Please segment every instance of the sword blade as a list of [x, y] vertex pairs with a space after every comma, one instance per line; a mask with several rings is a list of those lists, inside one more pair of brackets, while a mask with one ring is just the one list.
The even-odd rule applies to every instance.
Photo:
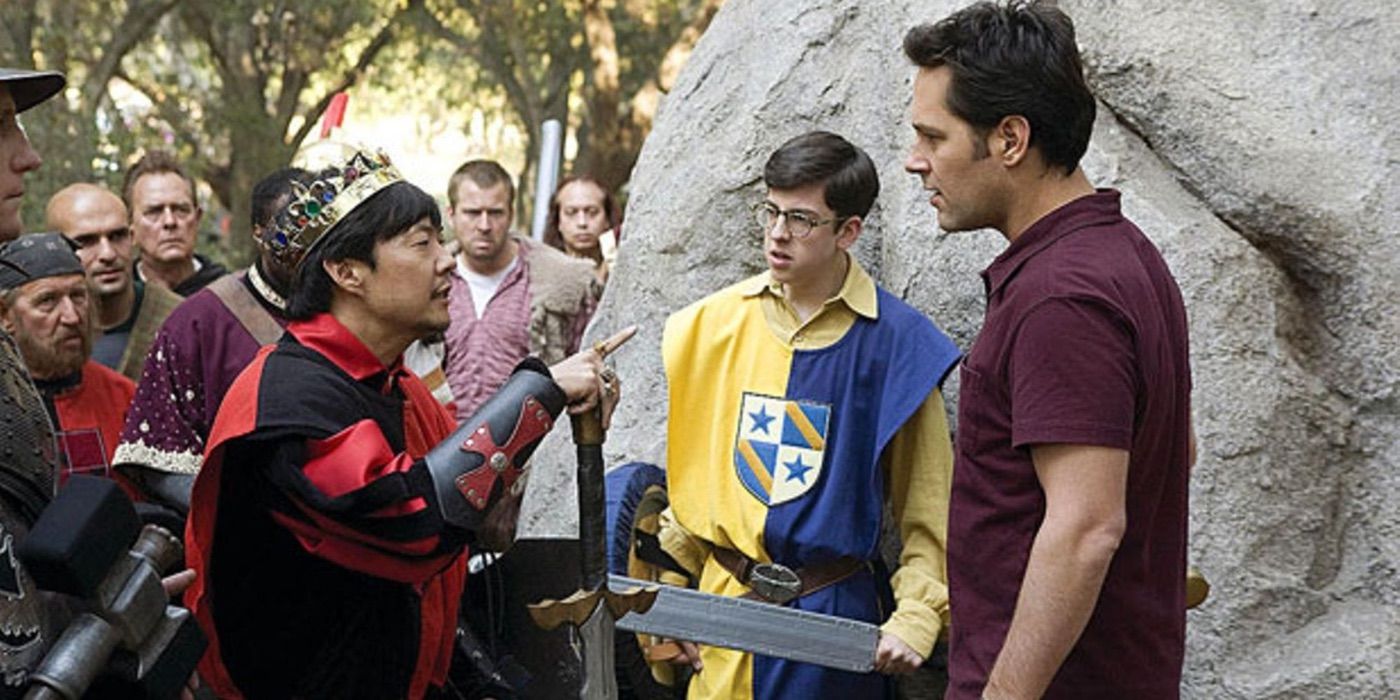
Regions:
[[645, 613], [628, 612], [615, 622], [618, 629], [689, 641], [860, 673], [873, 671], [880, 628], [870, 623], [774, 605], [769, 603], [712, 594], [609, 574], [609, 589], [620, 592], [633, 587], [653, 587], [659, 589], [655, 602]]

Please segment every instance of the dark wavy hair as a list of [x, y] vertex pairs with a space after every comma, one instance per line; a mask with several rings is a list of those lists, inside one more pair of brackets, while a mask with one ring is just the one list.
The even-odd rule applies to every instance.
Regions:
[[866, 217], [879, 193], [880, 185], [875, 166], [867, 153], [839, 135], [824, 131], [813, 131], [788, 140], [771, 155], [764, 166], [763, 179], [768, 188], [793, 189], [820, 183], [824, 189], [824, 201], [840, 218]]
[[376, 244], [402, 234], [422, 219], [429, 218], [439, 229], [442, 224], [441, 213], [434, 199], [418, 187], [404, 180], [381, 189], [342, 218], [299, 263], [288, 302], [288, 317], [292, 319], [306, 319], [330, 309], [335, 284], [323, 267], [323, 262], [352, 259], [366, 262], [372, 270], [376, 263], [373, 252]]
[[1030, 124], [1030, 147], [1039, 147], [1046, 163], [1073, 173], [1087, 149], [1096, 112], [1096, 102], [1086, 82], [1071, 18], [1049, 2], [1015, 0], [1004, 4], [981, 2], [962, 9], [938, 22], [914, 27], [904, 37], [903, 50], [911, 61], [922, 68], [950, 67], [952, 77], [946, 100], [948, 109], [985, 137], [1004, 117], [1015, 115], [1023, 116]]
[[[568, 252], [559, 227], [561, 214], [559, 199], [560, 194], [567, 185], [578, 182], [593, 183], [604, 194], [603, 209], [610, 228], [620, 234], [619, 226], [621, 217], [621, 212], [611, 191], [596, 178], [587, 174], [569, 175], [560, 182], [551, 198], [546, 227], [543, 234], [543, 242], [561, 251]], [[600, 250], [596, 259], [602, 259]]]

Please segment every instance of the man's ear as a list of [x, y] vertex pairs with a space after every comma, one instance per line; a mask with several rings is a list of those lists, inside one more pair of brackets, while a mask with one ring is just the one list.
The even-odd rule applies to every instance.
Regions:
[[991, 155], [1000, 160], [1004, 167], [1013, 167], [1020, 164], [1027, 157], [1030, 147], [1031, 127], [1027, 119], [1021, 115], [1010, 115], [1005, 117], [994, 127], [990, 145]]
[[335, 285], [350, 294], [363, 297], [365, 276], [368, 266], [362, 261], [351, 259], [343, 259], [341, 260], [322, 260], [322, 267]]
[[13, 337], [16, 333], [15, 325], [12, 322], [9, 306], [0, 301], [0, 328]]
[[855, 244], [863, 230], [863, 219], [857, 215], [843, 220], [841, 227], [837, 232], [836, 243], [839, 250], [847, 250]]

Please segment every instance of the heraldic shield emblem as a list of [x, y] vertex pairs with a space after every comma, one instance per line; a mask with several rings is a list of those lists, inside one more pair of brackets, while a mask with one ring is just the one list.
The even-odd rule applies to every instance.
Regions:
[[778, 398], [745, 392], [742, 397], [734, 454], [734, 462], [737, 476], [746, 489], [761, 502], [773, 506], [800, 497], [813, 487], [821, 473], [831, 410], [827, 404]]

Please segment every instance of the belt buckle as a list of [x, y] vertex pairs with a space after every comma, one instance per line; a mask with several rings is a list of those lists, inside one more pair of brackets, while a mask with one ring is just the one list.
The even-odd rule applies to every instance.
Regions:
[[801, 578], [791, 568], [775, 562], [755, 563], [749, 577], [749, 586], [759, 596], [773, 603], [782, 605], [798, 597], [802, 588]]

